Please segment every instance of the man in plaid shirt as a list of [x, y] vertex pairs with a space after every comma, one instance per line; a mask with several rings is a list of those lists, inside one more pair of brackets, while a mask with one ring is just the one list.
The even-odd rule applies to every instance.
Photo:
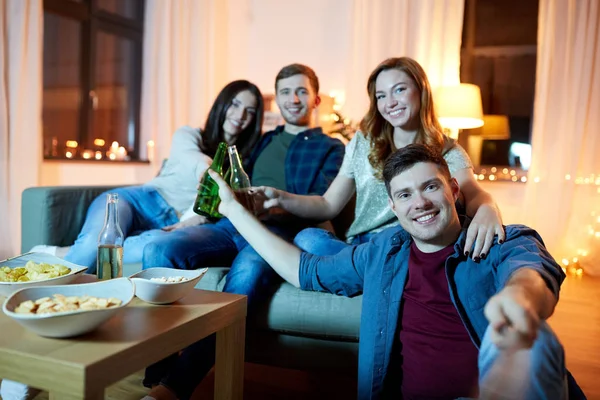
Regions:
[[[276, 101], [286, 124], [263, 135], [245, 166], [254, 186], [268, 186], [301, 195], [324, 194], [337, 174], [342, 163], [345, 149], [340, 141], [324, 135], [321, 128], [312, 128], [312, 114], [320, 102], [318, 78], [312, 68], [299, 64], [285, 66], [278, 74], [275, 81]], [[238, 232], [226, 217], [215, 223], [188, 227], [176, 230], [145, 246], [143, 261], [144, 268], [157, 267], [169, 267], [181, 269], [194, 269], [207, 266], [231, 266], [223, 292], [248, 295], [248, 314], [252, 313], [260, 303], [270, 296], [281, 280], [269, 265], [247, 242]], [[151, 366], [146, 371], [144, 385], [153, 389], [145, 399], [187, 399], [214, 363], [215, 339], [213, 335], [185, 349], [180, 355], [174, 355]], [[274, 209], [261, 216], [261, 220], [274, 233], [290, 242], [300, 230], [312, 225], [315, 221], [306, 221], [280, 210]]]

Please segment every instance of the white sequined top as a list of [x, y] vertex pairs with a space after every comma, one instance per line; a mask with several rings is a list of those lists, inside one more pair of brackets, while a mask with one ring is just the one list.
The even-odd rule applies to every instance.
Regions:
[[[355, 180], [356, 196], [355, 218], [346, 235], [348, 243], [357, 235], [370, 232], [374, 233], [398, 224], [398, 220], [391, 210], [388, 204], [388, 197], [384, 182], [375, 177], [375, 172], [368, 159], [370, 148], [370, 142], [361, 132], [357, 132], [346, 147], [344, 160], [340, 170], [341, 174]], [[453, 176], [456, 171], [466, 168], [472, 168], [470, 158], [462, 147], [457, 144], [443, 155], [448, 164], [450, 172]]]

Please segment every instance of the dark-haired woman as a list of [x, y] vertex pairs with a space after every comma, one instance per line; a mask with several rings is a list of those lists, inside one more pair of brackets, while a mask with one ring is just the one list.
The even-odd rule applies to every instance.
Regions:
[[[196, 196], [199, 179], [210, 165], [219, 143], [223, 141], [231, 145], [235, 144], [243, 158], [247, 157], [260, 137], [263, 117], [263, 100], [260, 90], [253, 84], [244, 80], [238, 80], [230, 83], [222, 89], [211, 108], [204, 130], [186, 126], [179, 128], [173, 135], [169, 157], [158, 176], [143, 185], [120, 188], [110, 191], [119, 195], [118, 208], [119, 224], [126, 238], [124, 245], [124, 263], [142, 262], [143, 246], [157, 236], [178, 228], [206, 223], [206, 219], [193, 213], [192, 206]], [[76, 241], [64, 258], [69, 261], [88, 267], [88, 273], [94, 273], [96, 269], [97, 237], [104, 223], [106, 194], [102, 194], [95, 199], [89, 207], [84, 225]]]

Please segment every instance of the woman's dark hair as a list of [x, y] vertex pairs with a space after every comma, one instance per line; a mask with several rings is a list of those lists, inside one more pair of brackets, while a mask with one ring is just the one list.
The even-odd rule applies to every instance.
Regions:
[[227, 110], [231, 105], [233, 100], [239, 92], [247, 91], [251, 92], [257, 99], [256, 113], [252, 122], [246, 129], [239, 134], [235, 144], [242, 159], [247, 158], [260, 137], [262, 129], [264, 109], [262, 94], [256, 85], [246, 80], [236, 80], [226, 85], [217, 96], [210, 110], [202, 135], [202, 142], [201, 149], [204, 153], [212, 158], [215, 154], [219, 143], [225, 141], [224, 137], [223, 126]]

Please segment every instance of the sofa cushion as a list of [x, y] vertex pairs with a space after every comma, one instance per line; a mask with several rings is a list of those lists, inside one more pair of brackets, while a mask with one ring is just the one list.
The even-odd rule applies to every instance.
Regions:
[[[257, 316], [258, 328], [266, 328], [274, 331], [288, 334], [335, 340], [353, 341], [358, 342], [359, 336], [360, 318], [362, 306], [362, 296], [351, 298], [326, 293], [303, 291], [284, 281], [270, 301]], [[259, 325], [264, 320], [264, 326]]]

